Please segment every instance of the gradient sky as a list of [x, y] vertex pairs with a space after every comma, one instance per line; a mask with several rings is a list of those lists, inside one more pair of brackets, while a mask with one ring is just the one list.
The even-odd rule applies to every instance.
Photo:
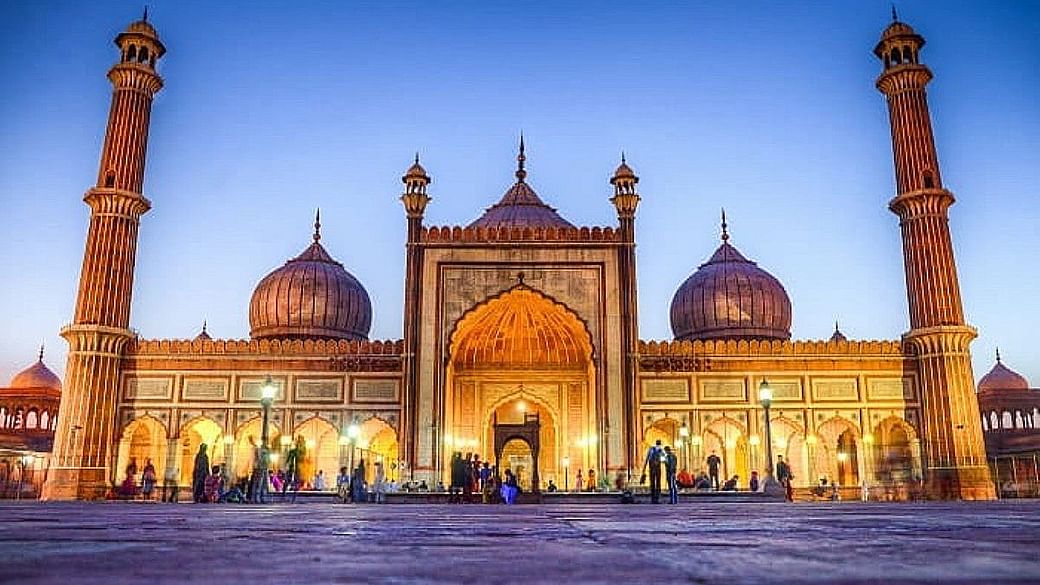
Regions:
[[[167, 84], [154, 103], [145, 192], [154, 206], [142, 221], [132, 324], [145, 337], [192, 338], [205, 318], [214, 337], [248, 337], [247, 301], [258, 280], [309, 244], [314, 208], [322, 207], [324, 244], [366, 287], [374, 302], [373, 338], [401, 337], [405, 220], [399, 200], [400, 177], [417, 149], [434, 180], [427, 224], [466, 224], [497, 200], [511, 183], [518, 131], [527, 135], [529, 183], [576, 225], [615, 224], [608, 180], [623, 148], [639, 176], [643, 199], [637, 218], [640, 330], [642, 339], [671, 338], [667, 310], [676, 287], [717, 247], [719, 207], [727, 208], [733, 244], [784, 282], [794, 305], [794, 338], [827, 338], [837, 318], [850, 339], [896, 339], [908, 326], [897, 218], [885, 208], [894, 190], [887, 111], [873, 83], [881, 67], [870, 52], [889, 19], [889, 2], [619, 2], [191, 2], [151, 0], [151, 17], [169, 51], [158, 67]], [[1040, 2], [899, 2], [900, 17], [928, 39], [922, 58], [936, 74], [929, 95], [945, 184], [959, 197], [950, 216], [968, 320], [981, 331], [974, 349], [976, 378], [989, 370], [996, 345], [1008, 363], [1039, 386], [1040, 203]], [[118, 56], [111, 38], [141, 14], [140, 2], [70, 2], [5, 1], [0, 8], [0, 275], [0, 385], [33, 361], [39, 343], [47, 343], [47, 362], [61, 374], [66, 346], [56, 333], [72, 316], [88, 215], [81, 195], [95, 181], [111, 91], [105, 73]]]

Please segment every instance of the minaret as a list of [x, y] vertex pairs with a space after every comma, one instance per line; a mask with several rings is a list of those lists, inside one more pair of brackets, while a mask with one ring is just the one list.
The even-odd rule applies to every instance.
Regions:
[[622, 365], [622, 378], [625, 398], [623, 430], [628, 446], [626, 450], [626, 466], [630, 471], [640, 466], [639, 442], [633, 439], [638, 435], [634, 417], [637, 410], [637, 391], [636, 382], [638, 370], [638, 327], [636, 286], [635, 241], [635, 215], [640, 198], [636, 186], [639, 180], [622, 153], [621, 162], [610, 181], [614, 189], [614, 195], [610, 200], [617, 210], [622, 243], [618, 250], [619, 260], [620, 299], [622, 310], [621, 348], [624, 359]]
[[418, 444], [418, 372], [417, 363], [419, 347], [419, 329], [421, 304], [420, 300], [422, 256], [421, 235], [422, 223], [426, 206], [431, 199], [427, 192], [431, 179], [419, 162], [418, 152], [413, 163], [402, 178], [405, 188], [400, 198], [405, 208], [407, 221], [406, 266], [404, 301], [404, 338], [405, 350], [403, 369], [405, 386], [402, 412], [407, 413], [402, 421], [399, 436], [407, 438], [400, 443], [406, 451], [400, 455], [408, 464], [408, 470], [414, 470], [417, 463], [414, 446]]
[[154, 67], [166, 50], [145, 14], [143, 19], [133, 23], [114, 39], [120, 53], [119, 61], [107, 72], [114, 89], [96, 186], [88, 190], [84, 198], [91, 212], [73, 324], [61, 330], [70, 347], [49, 476], [43, 490], [43, 499], [93, 499], [103, 497], [114, 478], [110, 469], [115, 457], [116, 407], [122, 355], [125, 345], [133, 336], [129, 324], [139, 220], [151, 204], [142, 194], [152, 96], [164, 85]]
[[925, 489], [930, 497], [949, 499], [991, 499], [996, 496], [987, 465], [968, 346], [976, 336], [976, 330], [965, 323], [948, 220], [948, 209], [954, 202], [954, 195], [943, 187], [932, 131], [925, 87], [933, 75], [918, 57], [926, 41], [907, 24], [899, 22], [893, 9], [893, 19], [874, 51], [885, 67], [875, 85], [887, 98], [891, 126], [897, 193], [888, 206], [900, 218], [911, 329], [902, 338], [913, 350], [923, 413], [922, 432]]

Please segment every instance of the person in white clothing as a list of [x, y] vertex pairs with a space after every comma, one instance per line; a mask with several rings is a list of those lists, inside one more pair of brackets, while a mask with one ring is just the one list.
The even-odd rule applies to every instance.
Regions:
[[325, 478], [323, 474], [323, 470], [319, 470], [313, 481], [313, 489], [317, 491], [324, 491], [326, 488], [325, 482]]
[[376, 503], [384, 503], [385, 498], [386, 487], [384, 465], [378, 461], [375, 464], [375, 473], [373, 485], [373, 489]]

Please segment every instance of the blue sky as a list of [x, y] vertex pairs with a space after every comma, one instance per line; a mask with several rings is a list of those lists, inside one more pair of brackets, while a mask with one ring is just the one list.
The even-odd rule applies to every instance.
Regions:
[[[427, 224], [466, 224], [501, 196], [512, 180], [517, 134], [527, 135], [529, 183], [574, 224], [607, 225], [616, 222], [607, 181], [623, 148], [640, 177], [643, 199], [637, 219], [640, 325], [642, 339], [669, 339], [668, 307], [674, 290], [718, 245], [718, 209], [726, 207], [734, 245], [782, 280], [794, 302], [794, 338], [827, 338], [837, 318], [851, 339], [896, 339], [908, 326], [897, 218], [885, 208], [895, 189], [884, 98], [872, 87], [880, 68], [870, 51], [889, 20], [889, 3], [562, 2], [176, 2], [152, 1], [151, 17], [169, 51], [158, 67], [167, 84], [155, 101], [145, 191], [155, 206], [142, 222], [132, 323], [145, 337], [192, 337], [206, 318], [215, 337], [247, 338], [249, 296], [260, 278], [308, 245], [315, 207], [321, 206], [325, 247], [367, 286], [375, 307], [372, 338], [400, 338], [405, 225], [398, 179], [417, 149], [434, 180]], [[1040, 250], [1040, 2], [899, 2], [900, 16], [928, 39], [922, 58], [936, 74], [929, 95], [945, 184], [959, 197], [950, 214], [967, 317], [981, 332], [974, 346], [976, 377], [988, 370], [998, 344], [1007, 363], [1040, 385], [1037, 254]], [[105, 73], [118, 55], [110, 40], [141, 13], [137, 2], [12, 2], [0, 6], [0, 218], [5, 244], [0, 251], [0, 383], [33, 361], [39, 343], [48, 344], [48, 364], [62, 372], [65, 346], [56, 331], [71, 318], [89, 211], [80, 199], [95, 179], [111, 91]]]

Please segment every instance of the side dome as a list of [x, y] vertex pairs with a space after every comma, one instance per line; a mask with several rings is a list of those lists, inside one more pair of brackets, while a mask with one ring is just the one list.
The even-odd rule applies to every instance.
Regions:
[[43, 362], [43, 351], [41, 347], [38, 361], [31, 366], [23, 370], [14, 376], [10, 383], [9, 388], [14, 389], [44, 389], [57, 391], [61, 391], [61, 379], [49, 369]]
[[723, 241], [708, 261], [682, 283], [671, 302], [671, 323], [674, 337], [679, 340], [728, 339], [789, 339], [792, 311], [790, 300], [783, 286], [776, 278], [746, 258], [728, 242], [725, 219], [723, 214]]
[[1001, 361], [998, 349], [996, 363], [990, 371], [981, 378], [978, 384], [978, 392], [1009, 391], [1029, 390], [1029, 384], [1026, 378], [1007, 367]]
[[367, 292], [360, 282], [326, 252], [320, 243], [320, 221], [316, 218], [314, 242], [299, 255], [264, 277], [254, 290], [249, 307], [250, 335], [254, 338], [274, 338], [289, 339], [312, 338], [367, 340], [372, 320], [371, 302]]

